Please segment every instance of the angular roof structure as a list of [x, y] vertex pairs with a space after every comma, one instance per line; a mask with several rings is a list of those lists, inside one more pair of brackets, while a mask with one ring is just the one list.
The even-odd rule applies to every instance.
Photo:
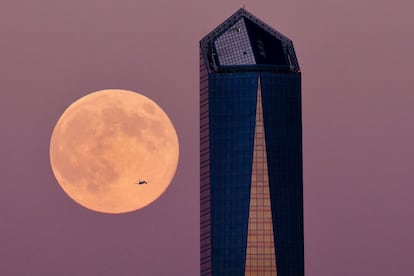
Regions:
[[280, 71], [299, 72], [300, 68], [297, 60], [292, 41], [288, 38], [242, 8], [241, 8], [201, 40], [200, 45], [201, 51], [208, 68], [209, 72], [244, 71], [254, 70], [257, 71]]

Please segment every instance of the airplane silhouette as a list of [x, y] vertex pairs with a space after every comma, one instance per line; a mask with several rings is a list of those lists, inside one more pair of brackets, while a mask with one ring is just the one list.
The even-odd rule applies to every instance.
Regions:
[[144, 180], [140, 180], [137, 182], [134, 183], [136, 184], [143, 185], [144, 184], [148, 184], [148, 182]]

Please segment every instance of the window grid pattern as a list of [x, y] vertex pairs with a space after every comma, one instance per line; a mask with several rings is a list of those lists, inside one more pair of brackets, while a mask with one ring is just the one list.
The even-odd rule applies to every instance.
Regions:
[[262, 101], [260, 85], [259, 81], [257, 96], [256, 119], [252, 173], [250, 199], [249, 216], [247, 245], [246, 256], [245, 276], [261, 275], [266, 276], [272, 276], [277, 275], [276, 270], [276, 266], [275, 249], [274, 244], [270, 194], [269, 185], [268, 171], [263, 118]]
[[211, 274], [211, 235], [210, 212], [210, 165], [209, 167], [210, 159], [209, 134], [208, 85], [208, 73], [203, 56], [200, 50], [200, 275], [206, 276]]
[[214, 43], [218, 56], [220, 65], [249, 65], [256, 64], [255, 58], [246, 26], [243, 18], [241, 18], [228, 30], [221, 35]]
[[211, 266], [212, 275], [244, 275], [245, 269], [249, 204], [253, 155], [255, 121], [256, 111], [258, 73], [243, 73], [241, 74], [210, 74], [208, 83], [209, 91], [209, 134], [210, 156], [210, 210], [211, 232]]
[[272, 200], [272, 213], [278, 276], [304, 276], [304, 247], [303, 224], [303, 193], [302, 170], [302, 142], [301, 119], [301, 78], [300, 73], [275, 73], [263, 72], [260, 79], [261, 87], [267, 158], [270, 192]]

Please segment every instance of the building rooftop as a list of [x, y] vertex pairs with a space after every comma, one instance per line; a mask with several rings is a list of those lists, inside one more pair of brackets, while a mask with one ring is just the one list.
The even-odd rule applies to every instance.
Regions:
[[288, 38], [265, 23], [247, 11], [243, 8], [241, 8], [201, 40], [200, 45], [201, 51], [210, 72], [243, 71], [247, 71], [251, 70], [299, 72], [300, 68], [297, 60], [292, 41]]

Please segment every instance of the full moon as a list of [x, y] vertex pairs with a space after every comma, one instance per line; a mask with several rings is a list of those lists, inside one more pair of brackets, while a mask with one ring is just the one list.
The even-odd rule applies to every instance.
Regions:
[[50, 161], [53, 172], [59, 184], [69, 197], [79, 204], [87, 208], [98, 212], [118, 214], [134, 211], [149, 205], [163, 194], [170, 184], [173, 178], [177, 167], [179, 155], [179, 145], [177, 135], [173, 125], [167, 115], [155, 102], [140, 94], [131, 91], [114, 89], [94, 92], [79, 99], [69, 106], [60, 117], [52, 133], [50, 144]]

